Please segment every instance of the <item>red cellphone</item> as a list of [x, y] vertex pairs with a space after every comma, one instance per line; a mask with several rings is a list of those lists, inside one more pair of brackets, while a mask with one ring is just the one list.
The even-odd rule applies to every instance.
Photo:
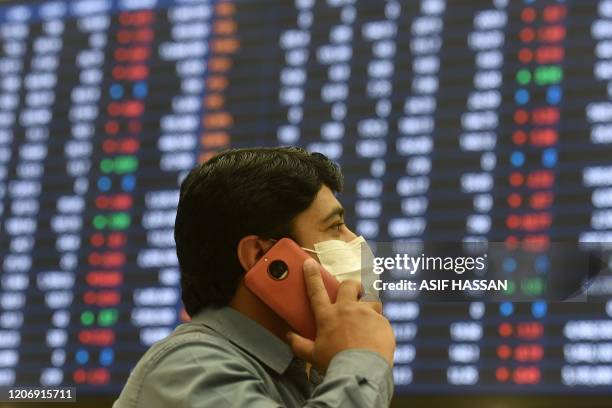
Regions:
[[[302, 336], [313, 340], [316, 336], [316, 326], [305, 284], [303, 272], [303, 262], [311, 257], [304, 251], [291, 239], [282, 238], [245, 274], [245, 285], [250, 290], [269, 307], [291, 326], [294, 331]], [[324, 285], [328, 293], [331, 302], [335, 303], [339, 282], [319, 264]]]

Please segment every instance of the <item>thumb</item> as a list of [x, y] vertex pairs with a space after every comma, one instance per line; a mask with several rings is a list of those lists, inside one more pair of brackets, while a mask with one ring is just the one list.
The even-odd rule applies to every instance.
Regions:
[[290, 346], [295, 356], [301, 359], [312, 363], [313, 352], [314, 348], [314, 342], [299, 335], [293, 332], [288, 332], [287, 337]]

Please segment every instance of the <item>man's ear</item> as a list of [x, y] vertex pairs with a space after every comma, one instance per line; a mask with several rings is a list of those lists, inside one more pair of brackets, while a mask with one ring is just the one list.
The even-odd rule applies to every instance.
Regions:
[[240, 263], [244, 270], [247, 271], [251, 269], [255, 264], [275, 243], [270, 240], [263, 239], [255, 235], [249, 235], [242, 238], [239, 242], [237, 248], [237, 255]]

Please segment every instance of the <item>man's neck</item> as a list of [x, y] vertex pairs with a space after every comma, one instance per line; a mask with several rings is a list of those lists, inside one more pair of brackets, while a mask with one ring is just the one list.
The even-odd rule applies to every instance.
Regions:
[[230, 302], [231, 307], [253, 320], [281, 339], [282, 341], [286, 342], [286, 333], [291, 329], [284, 321], [255, 295], [241, 282], [238, 287], [234, 296]]

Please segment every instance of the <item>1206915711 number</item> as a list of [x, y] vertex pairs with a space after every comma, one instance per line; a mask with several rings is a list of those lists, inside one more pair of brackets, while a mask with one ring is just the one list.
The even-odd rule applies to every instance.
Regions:
[[47, 401], [45, 402], [62, 401], [66, 402], [71, 401], [76, 401], [76, 389], [73, 387], [36, 388], [38, 387], [5, 387], [0, 389], [0, 402], [14, 402], [19, 401], [28, 402]]

